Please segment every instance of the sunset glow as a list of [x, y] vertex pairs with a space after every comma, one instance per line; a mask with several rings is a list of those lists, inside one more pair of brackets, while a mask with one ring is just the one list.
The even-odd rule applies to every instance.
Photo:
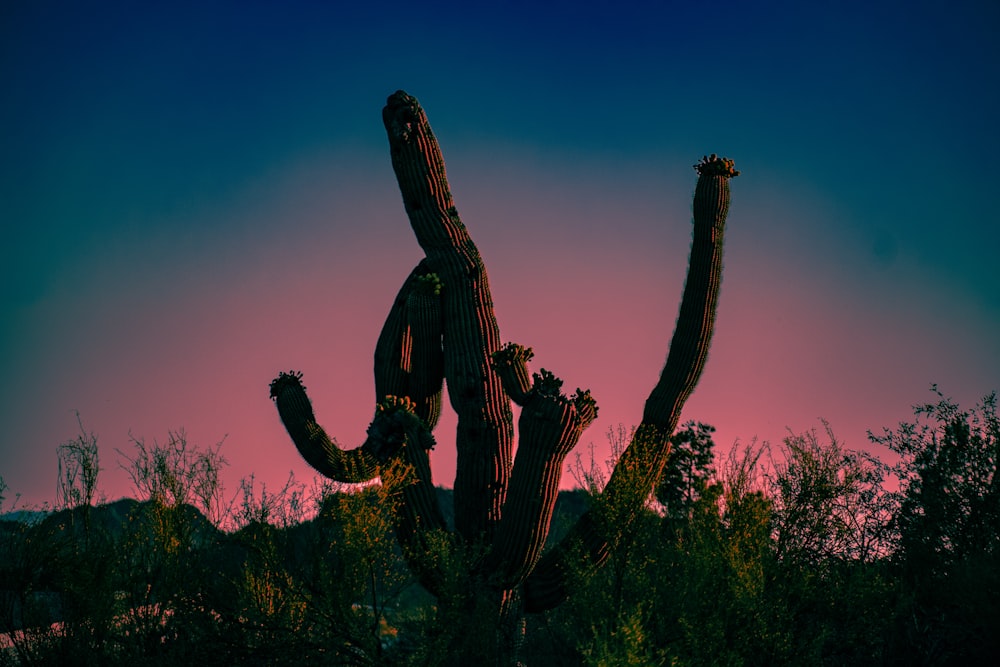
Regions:
[[[372, 351], [392, 298], [422, 254], [412, 235], [395, 182], [379, 113], [387, 95], [402, 87], [419, 98], [441, 143], [456, 204], [487, 265], [502, 338], [534, 348], [533, 370], [549, 368], [571, 387], [590, 388], [601, 412], [580, 442], [607, 453], [607, 429], [636, 423], [663, 364], [684, 285], [696, 160], [711, 151], [734, 157], [742, 174], [733, 184], [716, 333], [704, 374], [681, 418], [713, 423], [720, 451], [755, 438], [773, 442], [828, 422], [847, 448], [871, 448], [865, 432], [894, 426], [938, 384], [944, 393], [968, 405], [1000, 385], [1000, 275], [995, 268], [1000, 232], [991, 186], [969, 182], [967, 158], [997, 152], [998, 78], [997, 10], [969, 2], [940, 7], [907, 4], [906, 16], [870, 7], [740, 11], [715, 2], [710, 9], [535, 11], [515, 4], [485, 16], [433, 8], [404, 20], [385, 8], [293, 12], [215, 3], [212, 11], [156, 11], [130, 4], [94, 12], [37, 2], [5, 10], [0, 26], [0, 72], [7, 88], [0, 109], [0, 213], [6, 237], [0, 248], [0, 358], [5, 378], [0, 397], [0, 474], [23, 505], [54, 502], [57, 445], [77, 435], [77, 413], [101, 444], [101, 491], [109, 498], [133, 494], [114, 450], [129, 451], [131, 437], [159, 441], [178, 428], [203, 448], [224, 440], [227, 489], [251, 473], [269, 486], [314, 475], [291, 444], [268, 396], [268, 384], [280, 371], [301, 370], [320, 423], [347, 448], [361, 443], [375, 407]], [[446, 407], [432, 461], [436, 484], [450, 486], [454, 476], [454, 419]], [[706, 35], [726, 46], [724, 64], [699, 56]], [[421, 43], [411, 35], [444, 30], [449, 37]]]

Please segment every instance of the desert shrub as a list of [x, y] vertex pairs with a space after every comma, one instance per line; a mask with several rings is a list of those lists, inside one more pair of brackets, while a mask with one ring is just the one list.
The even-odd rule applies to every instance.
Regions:
[[[998, 422], [993, 394], [968, 411], [939, 395], [936, 403], [916, 407], [917, 420], [872, 438], [898, 457], [894, 466], [842, 446], [828, 429], [791, 435], [774, 450], [754, 443], [717, 457], [711, 427], [691, 422], [675, 435], [675, 448], [656, 493], [626, 526], [605, 567], [583, 575], [566, 604], [526, 619], [531, 631], [521, 656], [532, 665], [760, 665], [991, 664], [998, 651], [994, 629], [1000, 626], [998, 542]], [[448, 647], [489, 645], [450, 599], [465, 600], [464, 575], [483, 551], [427, 540], [425, 555], [445, 576], [442, 598], [432, 598], [413, 578], [393, 536], [396, 505], [410, 473], [403, 467], [385, 470], [379, 485], [350, 488], [326, 482], [299, 483], [293, 478], [275, 492], [247, 478], [227, 504], [217, 475], [224, 462], [218, 446], [203, 451], [175, 432], [164, 445], [133, 440], [135, 452], [123, 458], [139, 497], [91, 506], [99, 494], [96, 437], [82, 433], [59, 448], [59, 498], [55, 510], [36, 523], [0, 521], [0, 632], [7, 634], [0, 664], [261, 664], [448, 665]], [[550, 540], [555, 541], [586, 509], [611, 518], [629, 514], [604, 505], [603, 485], [617, 458], [597, 462], [592, 451], [570, 469], [581, 489], [560, 495]], [[613, 452], [619, 453], [631, 434], [621, 427], [609, 433]], [[892, 474], [899, 490], [887, 491]], [[451, 493], [439, 490], [446, 507]]]
[[895, 525], [899, 533], [899, 546], [893, 560], [902, 590], [894, 616], [890, 653], [896, 664], [991, 664], [1000, 658], [1000, 537], [1000, 480], [1000, 420], [997, 415], [995, 392], [986, 396], [971, 409], [963, 409], [934, 386], [935, 402], [914, 406], [915, 420], [870, 436], [873, 441], [887, 448], [899, 458], [892, 468], [899, 481]]

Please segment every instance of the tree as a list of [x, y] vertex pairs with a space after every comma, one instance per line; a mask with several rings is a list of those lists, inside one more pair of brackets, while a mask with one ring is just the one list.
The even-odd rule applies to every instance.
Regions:
[[657, 500], [663, 507], [665, 518], [670, 523], [682, 526], [689, 522], [699, 500], [710, 492], [714, 470], [714, 449], [715, 445], [712, 435], [715, 431], [714, 427], [704, 423], [691, 421], [685, 424], [683, 429], [673, 435], [671, 450], [660, 481], [655, 491]]
[[772, 605], [783, 608], [786, 626], [795, 630], [789, 636], [793, 655], [810, 664], [881, 664], [894, 590], [884, 562], [896, 544], [891, 526], [893, 504], [891, 494], [884, 488], [885, 466], [869, 454], [846, 449], [824, 421], [825, 439], [814, 429], [785, 438], [768, 476], [768, 493], [773, 503], [771, 532], [774, 546]]
[[845, 449], [837, 439], [829, 425], [824, 423], [827, 441], [822, 443], [815, 429], [786, 437], [783, 443], [781, 461], [775, 463], [771, 486], [774, 507], [776, 549], [779, 558], [809, 567], [849, 560], [871, 562], [889, 553], [893, 543], [890, 525], [892, 514], [891, 496], [884, 487], [885, 466], [870, 455]]
[[97, 487], [97, 480], [101, 469], [99, 465], [99, 453], [96, 436], [84, 429], [82, 420], [77, 412], [77, 420], [80, 427], [80, 434], [74, 439], [61, 444], [57, 450], [58, 472], [58, 507], [71, 509], [81, 506], [88, 508], [92, 505]]
[[1000, 420], [997, 415], [996, 392], [986, 395], [972, 410], [965, 410], [933, 386], [937, 402], [914, 406], [916, 420], [868, 437], [900, 456], [892, 469], [899, 478], [898, 505], [895, 521], [899, 534], [899, 549], [896, 558], [905, 592], [896, 616], [899, 664], [993, 664], [1000, 655], [1000, 642], [996, 630], [1000, 625], [1000, 480]]
[[901, 458], [893, 468], [899, 479], [899, 511], [897, 520], [901, 539], [902, 556], [922, 571], [942, 572], [951, 565], [968, 557], [994, 553], [1000, 545], [1000, 476], [996, 473], [1000, 460], [1000, 423], [996, 411], [996, 393], [989, 394], [972, 410], [963, 410], [934, 387], [938, 402], [915, 406], [916, 422], [901, 424], [895, 432], [886, 429], [881, 436], [869, 435], [873, 441], [885, 446]]
[[665, 647], [673, 661], [669, 664], [698, 665], [786, 664], [787, 640], [791, 630], [783, 621], [784, 606], [772, 600], [773, 550], [770, 532], [772, 506], [764, 485], [760, 462], [762, 448], [753, 443], [743, 446], [734, 445], [703, 486], [703, 492], [690, 506], [684, 524], [665, 515], [657, 557], [667, 565], [657, 569], [648, 596], [652, 602], [650, 629], [657, 647]]
[[[426, 256], [409, 275], [393, 303], [375, 350], [376, 413], [362, 446], [344, 451], [317, 423], [298, 372], [283, 373], [271, 383], [270, 392], [289, 435], [304, 458], [322, 474], [345, 483], [371, 480], [391, 461], [403, 461], [411, 470], [411, 482], [402, 490], [397, 535], [411, 568], [425, 587], [438, 597], [441, 613], [463, 621], [463, 631], [455, 634], [451, 652], [458, 661], [493, 653], [501, 664], [514, 662], [523, 626], [523, 613], [543, 611], [562, 603], [583, 573], [604, 563], [629, 523], [641, 509], [661, 474], [682, 406], [695, 387], [705, 363], [712, 334], [722, 270], [723, 235], [729, 202], [729, 178], [738, 175], [731, 160], [711, 155], [694, 165], [699, 174], [694, 197], [694, 236], [683, 300], [665, 368], [646, 402], [643, 419], [604, 490], [605, 501], [583, 516], [557, 546], [542, 556], [565, 458], [598, 411], [590, 391], [561, 392], [562, 381], [546, 370], [528, 372], [532, 349], [512, 343], [502, 346], [484, 262], [454, 206], [440, 149], [418, 100], [399, 90], [389, 98], [383, 114], [393, 166], [411, 226]], [[454, 485], [455, 533], [448, 532], [430, 479], [429, 452], [440, 412], [442, 381], [447, 381], [452, 408], [457, 414], [458, 468]], [[511, 401], [521, 406], [517, 455], [513, 456], [514, 424]], [[471, 644], [469, 627], [487, 629], [485, 643]], [[459, 568], [461, 585], [456, 585], [441, 563]]]

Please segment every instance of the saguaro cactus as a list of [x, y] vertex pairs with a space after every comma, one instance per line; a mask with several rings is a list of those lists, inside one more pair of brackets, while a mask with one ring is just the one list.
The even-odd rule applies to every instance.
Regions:
[[[413, 472], [403, 491], [397, 534], [404, 552], [421, 582], [445, 603], [492, 618], [498, 662], [511, 662], [523, 611], [536, 612], [555, 607], [571, 593], [579, 574], [605, 561], [632, 517], [639, 511], [661, 473], [682, 406], [696, 384], [704, 366], [712, 334], [722, 270], [722, 241], [729, 200], [729, 178], [738, 174], [731, 160], [709, 155], [694, 166], [699, 174], [694, 199], [694, 239], [680, 313], [663, 374], [647, 400], [642, 421], [604, 490], [608, 502], [584, 516], [559, 545], [542, 556], [565, 458], [598, 412], [589, 390], [563, 395], [560, 380], [544, 369], [534, 375], [527, 369], [532, 350], [512, 343], [502, 347], [484, 263], [452, 201], [440, 148], [418, 101], [401, 90], [389, 97], [383, 113], [392, 162], [410, 224], [426, 256], [407, 277], [391, 308], [375, 350], [376, 413], [363, 445], [342, 451], [317, 423], [298, 372], [282, 373], [269, 387], [282, 420], [301, 455], [322, 474], [345, 483], [371, 480], [389, 463], [401, 459]], [[456, 536], [448, 533], [432, 484], [428, 456], [440, 410], [443, 379], [458, 419], [456, 443], [458, 458], [454, 488]], [[434, 560], [422, 557], [431, 544], [469, 555], [462, 594], [444, 590], [445, 575]], [[511, 400], [520, 406], [518, 456], [512, 457], [514, 430]]]

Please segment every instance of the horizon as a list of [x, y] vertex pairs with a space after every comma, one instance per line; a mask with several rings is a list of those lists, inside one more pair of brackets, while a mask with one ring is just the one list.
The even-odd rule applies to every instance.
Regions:
[[[457, 208], [487, 263], [502, 339], [534, 348], [533, 370], [550, 369], [567, 384], [592, 389], [601, 413], [574, 451], [607, 456], [606, 430], [636, 424], [664, 361], [685, 279], [695, 161], [713, 152], [736, 160], [716, 332], [704, 374], [680, 417], [715, 425], [717, 456], [751, 440], [779, 445], [783, 436], [829, 425], [846, 448], [879, 453], [865, 435], [912, 420], [912, 405], [933, 401], [932, 384], [967, 409], [1000, 386], [1000, 274], [995, 270], [1000, 228], [990, 186], [976, 178], [997, 152], [1000, 91], [983, 83], [1000, 79], [1000, 8], [969, 1], [947, 6], [890, 2], [821, 8], [773, 3], [694, 8], [505, 6], [489, 13], [432, 4], [413, 17], [391, 8], [306, 7], [296, 12], [224, 2], [198, 10], [183, 3], [170, 9], [111, 4], [92, 10], [41, 2], [3, 10], [0, 61], [8, 103], [1, 106], [0, 215], [9, 239], [0, 249], [0, 360], [8, 378], [0, 392], [0, 477], [32, 506], [55, 501], [56, 449], [77, 436], [76, 413], [106, 455], [100, 485], [123, 497], [131, 487], [108, 453], [130, 449], [129, 438], [161, 442], [178, 429], [203, 450], [222, 441], [230, 491], [250, 473], [269, 488], [314, 476], [288, 437], [266, 390], [279, 371], [301, 370], [319, 422], [346, 448], [360, 443], [375, 407], [371, 352], [394, 294], [422, 253], [412, 237], [392, 171], [380, 113], [388, 95], [401, 88], [420, 99], [442, 148]], [[432, 456], [434, 484], [449, 488], [454, 478], [454, 415], [446, 403]]]

